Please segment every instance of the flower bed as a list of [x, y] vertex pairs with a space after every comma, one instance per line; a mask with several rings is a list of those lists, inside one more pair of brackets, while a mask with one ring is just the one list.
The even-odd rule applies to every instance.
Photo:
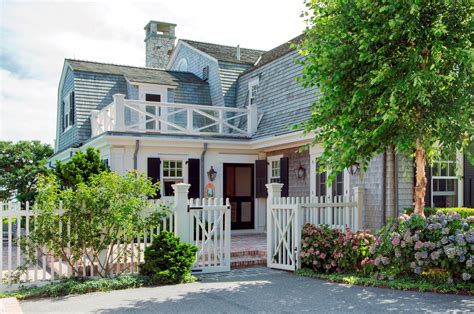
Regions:
[[426, 218], [413, 214], [409, 216], [405, 214], [399, 217], [397, 221], [382, 228], [375, 236], [366, 232], [353, 233], [348, 228], [344, 231], [333, 230], [326, 226], [317, 227], [308, 224], [304, 226], [301, 257], [303, 267], [310, 268], [319, 273], [330, 273], [355, 272], [373, 275], [378, 279], [394, 279], [395, 277], [418, 276], [450, 282], [457, 281], [472, 282], [474, 275], [474, 217], [462, 218], [460, 214], [455, 212], [444, 213], [440, 211]]

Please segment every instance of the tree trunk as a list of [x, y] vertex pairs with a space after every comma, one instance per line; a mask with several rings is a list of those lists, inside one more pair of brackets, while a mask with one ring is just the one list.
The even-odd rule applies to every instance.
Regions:
[[415, 207], [414, 212], [424, 217], [425, 198], [427, 182], [425, 170], [426, 163], [426, 159], [425, 150], [417, 139], [416, 154], [415, 158], [416, 168], [416, 174], [415, 199]]

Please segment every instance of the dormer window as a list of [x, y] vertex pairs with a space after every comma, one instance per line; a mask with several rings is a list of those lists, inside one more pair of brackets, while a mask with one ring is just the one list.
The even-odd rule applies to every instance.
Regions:
[[183, 72], [187, 72], [188, 70], [188, 64], [186, 58], [182, 58], [178, 63], [177, 70]]
[[253, 79], [248, 83], [249, 102], [249, 105], [255, 104], [256, 102], [259, 85], [259, 79], [257, 78]]
[[63, 98], [62, 103], [62, 130], [65, 131], [70, 128], [74, 124], [75, 120], [75, 105], [74, 92], [70, 92], [67, 96]]

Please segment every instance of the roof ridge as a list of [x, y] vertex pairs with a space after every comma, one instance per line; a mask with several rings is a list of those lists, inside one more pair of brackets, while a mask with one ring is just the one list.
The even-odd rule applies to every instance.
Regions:
[[169, 71], [165, 69], [162, 69], [150, 67], [143, 67], [131, 65], [121, 64], [106, 62], [93, 61], [89, 60], [85, 60], [69, 58], [65, 58], [66, 62], [67, 61], [84, 62], [96, 64], [109, 65], [113, 66], [126, 67], [139, 69], [152, 70], [160, 71], [165, 72], [177, 72], [175, 71]]
[[[201, 41], [194, 40], [188, 39], [181, 39], [181, 38], [178, 40], [193, 42], [197, 43], [213, 45], [225, 47], [230, 48], [236, 48], [236, 46], [226, 45], [214, 43]], [[268, 51], [266, 50], [265, 50], [249, 48], [240, 47], [240, 49], [250, 50], [264, 53]]]

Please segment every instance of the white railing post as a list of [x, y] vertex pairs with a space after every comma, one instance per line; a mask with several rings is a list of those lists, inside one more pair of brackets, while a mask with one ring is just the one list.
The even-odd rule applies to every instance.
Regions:
[[187, 115], [187, 128], [188, 132], [193, 133], [193, 127], [194, 129], [193, 122], [193, 112], [192, 108], [188, 108], [186, 109]]
[[257, 106], [254, 104], [247, 106], [248, 111], [247, 116], [247, 133], [249, 137], [253, 135], [257, 130], [258, 125], [258, 113]]
[[224, 112], [221, 108], [218, 112], [218, 116], [219, 120], [218, 129], [219, 134], [223, 134], [224, 132], [224, 123], [223, 125], [224, 119]]
[[272, 254], [273, 233], [272, 214], [271, 210], [271, 206], [277, 198], [281, 198], [281, 192], [284, 184], [278, 183], [270, 183], [266, 185], [268, 194], [267, 201], [266, 211], [267, 211], [266, 219], [267, 231], [267, 266], [269, 267], [272, 262], [272, 258], [273, 252]]
[[356, 204], [357, 207], [354, 212], [354, 229], [356, 229], [352, 231], [357, 231], [365, 229], [364, 228], [364, 211], [365, 213], [364, 204], [364, 189], [361, 187], [356, 187], [353, 189], [354, 195], [354, 200], [357, 205]]
[[114, 94], [113, 96], [115, 107], [115, 115], [114, 119], [115, 129], [117, 131], [123, 131], [125, 127], [125, 117], [124, 113], [125, 107], [125, 95], [123, 94]]
[[100, 128], [98, 117], [100, 111], [98, 110], [91, 110], [90, 123], [91, 121], [91, 133], [92, 137], [93, 137], [99, 134]]
[[174, 192], [174, 205], [173, 203], [175, 214], [175, 231], [177, 236], [179, 236], [182, 242], [189, 243], [191, 242], [190, 219], [190, 215], [188, 211], [188, 192], [191, 184], [180, 183], [172, 185]]

